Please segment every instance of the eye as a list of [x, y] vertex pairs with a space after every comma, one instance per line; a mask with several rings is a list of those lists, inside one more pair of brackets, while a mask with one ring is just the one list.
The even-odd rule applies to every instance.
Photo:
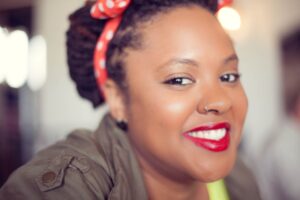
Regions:
[[189, 78], [183, 77], [177, 77], [169, 79], [163, 82], [166, 84], [173, 85], [184, 85], [182, 86], [192, 84], [194, 81]]
[[240, 78], [241, 75], [237, 73], [227, 73], [229, 74], [225, 74], [220, 77], [220, 80], [223, 82], [233, 83], [237, 82]]

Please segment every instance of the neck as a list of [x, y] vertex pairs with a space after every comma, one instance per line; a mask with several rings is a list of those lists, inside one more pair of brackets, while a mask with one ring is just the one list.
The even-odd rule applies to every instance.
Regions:
[[165, 174], [154, 169], [144, 163], [141, 160], [140, 162], [145, 183], [149, 195], [149, 199], [156, 200], [172, 199], [173, 200], [208, 200], [209, 198], [206, 184], [198, 181], [192, 180], [184, 180], [183, 178], [175, 179], [170, 178], [170, 174]]

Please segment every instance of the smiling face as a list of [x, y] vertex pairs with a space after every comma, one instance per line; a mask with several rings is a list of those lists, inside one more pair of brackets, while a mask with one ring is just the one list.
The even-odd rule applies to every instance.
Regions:
[[129, 129], [128, 136], [144, 172], [180, 181], [187, 181], [196, 180], [202, 182], [207, 182], [221, 178], [228, 174], [235, 160], [236, 153], [239, 142], [247, 108], [247, 100], [243, 89], [238, 77], [238, 61], [231, 41], [212, 14], [202, 8], [194, 7], [176, 8], [167, 13], [158, 16], [150, 23], [144, 25], [142, 30], [143, 42], [143, 48], [138, 51], [134, 50], [128, 50], [125, 60], [126, 66], [126, 82], [128, 86], [127, 99], [123, 106], [125, 109], [123, 115], [128, 123]]

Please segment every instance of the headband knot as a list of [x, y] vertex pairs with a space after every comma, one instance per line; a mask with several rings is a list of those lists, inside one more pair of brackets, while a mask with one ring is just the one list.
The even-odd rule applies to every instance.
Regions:
[[92, 17], [93, 17], [97, 19], [101, 19], [114, 18], [121, 15], [126, 9], [128, 6], [130, 2], [130, 0], [99, 0], [92, 6], [91, 13]]

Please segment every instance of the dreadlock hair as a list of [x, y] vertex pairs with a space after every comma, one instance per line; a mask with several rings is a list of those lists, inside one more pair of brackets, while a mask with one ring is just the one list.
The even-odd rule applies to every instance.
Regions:
[[[114, 37], [109, 44], [106, 55], [106, 66], [108, 78], [113, 79], [121, 89], [124, 89], [125, 83], [124, 57], [126, 56], [125, 50], [130, 48], [137, 50], [142, 46], [142, 36], [139, 32], [138, 26], [150, 20], [155, 16], [161, 13], [165, 13], [176, 7], [200, 6], [205, 9], [214, 14], [217, 10], [217, 0], [132, 0], [128, 8], [123, 14], [122, 21]], [[92, 102], [93, 106], [96, 107], [100, 105], [104, 102], [104, 98], [101, 93], [97, 84], [94, 74], [93, 61], [94, 51], [98, 38], [103, 30], [106, 22], [106, 20], [101, 20], [95, 19], [90, 16], [90, 9], [94, 2], [90, 1], [69, 16], [70, 24], [67, 34], [67, 56], [70, 76], [75, 83], [77, 90], [81, 97], [85, 98]]]

